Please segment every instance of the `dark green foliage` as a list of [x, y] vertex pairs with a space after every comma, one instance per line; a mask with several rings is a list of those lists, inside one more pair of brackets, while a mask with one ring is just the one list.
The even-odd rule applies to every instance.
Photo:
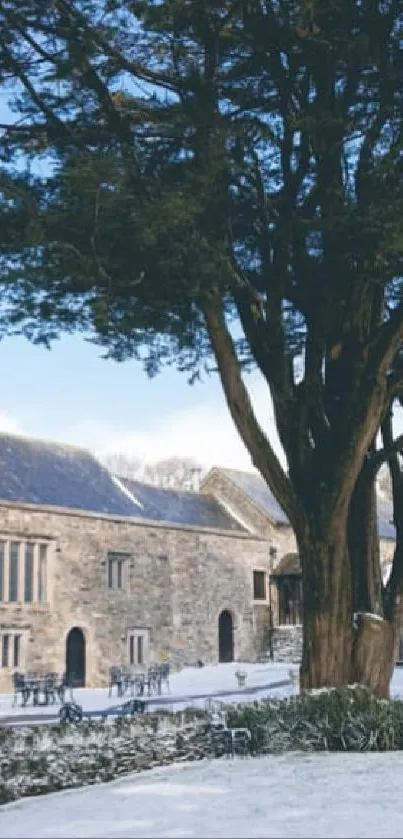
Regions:
[[256, 754], [294, 750], [315, 751], [378, 751], [401, 750], [403, 746], [403, 700], [379, 701], [363, 687], [341, 689], [323, 690], [276, 702], [266, 701], [232, 709], [229, 714], [229, 726], [248, 726], [252, 734], [251, 751]]

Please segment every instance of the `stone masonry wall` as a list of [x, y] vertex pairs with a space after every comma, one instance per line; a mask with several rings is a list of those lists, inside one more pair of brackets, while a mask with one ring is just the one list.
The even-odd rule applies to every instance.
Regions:
[[202, 493], [212, 494], [217, 500], [225, 505], [233, 515], [236, 515], [243, 524], [254, 533], [266, 539], [278, 548], [276, 562], [286, 553], [296, 551], [295, 537], [290, 525], [277, 524], [271, 521], [267, 513], [263, 510], [249, 498], [229, 479], [217, 470], [212, 470], [202, 483], [201, 488]]
[[[222, 609], [229, 609], [234, 619], [234, 658], [253, 660], [260, 654], [262, 641], [254, 628], [253, 568], [270, 570], [267, 543], [260, 539], [241, 534], [202, 530], [77, 513], [1, 503], [0, 508], [0, 538], [48, 542], [48, 603], [0, 603], [0, 633], [12, 630], [22, 632], [22, 670], [48, 669], [63, 673], [65, 668], [66, 637], [72, 627], [81, 627], [86, 641], [86, 685], [90, 686], [105, 685], [110, 663], [128, 663], [128, 631], [138, 628], [149, 630], [149, 658], [155, 661], [163, 650], [177, 666], [201, 659], [207, 664], [218, 661], [218, 619]], [[107, 585], [107, 551], [125, 552], [130, 556], [126, 569], [125, 590], [110, 590]], [[10, 690], [12, 669], [0, 667], [0, 691]]]
[[272, 635], [272, 640], [273, 660], [277, 662], [292, 663], [300, 663], [302, 656], [302, 625], [296, 625], [294, 626], [278, 626], [274, 628]]
[[[217, 501], [222, 503], [230, 512], [238, 517], [240, 521], [254, 533], [265, 538], [267, 542], [267, 550], [269, 554], [270, 572], [274, 571], [279, 561], [287, 554], [297, 550], [295, 536], [290, 525], [277, 524], [271, 521], [268, 515], [252, 501], [230, 480], [217, 469], [210, 472], [206, 479], [202, 482], [201, 491], [214, 495]], [[273, 583], [268, 599], [271, 603], [273, 622], [276, 623], [278, 619], [277, 587]], [[276, 550], [276, 557], [270, 557], [270, 546], [274, 546]]]

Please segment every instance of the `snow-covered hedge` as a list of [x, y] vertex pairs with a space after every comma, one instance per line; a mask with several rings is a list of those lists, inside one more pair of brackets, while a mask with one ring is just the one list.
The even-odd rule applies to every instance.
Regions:
[[[116, 719], [112, 722], [83, 721], [77, 725], [39, 726], [24, 728], [0, 728], [0, 804], [27, 796], [111, 780], [130, 772], [175, 762], [221, 756], [227, 752], [228, 738], [226, 743], [216, 733], [203, 712], [190, 708], [186, 713], [174, 714], [161, 710], [157, 713]], [[403, 701], [380, 702], [362, 688], [340, 690], [320, 691], [283, 700], [267, 700], [227, 708], [229, 727], [247, 727], [251, 733], [250, 752], [254, 754], [277, 753], [292, 750], [332, 750], [371, 751], [403, 749]]]
[[240, 725], [248, 727], [252, 734], [251, 752], [257, 754], [282, 752], [292, 750], [317, 751], [383, 751], [403, 749], [403, 702], [399, 700], [383, 701], [377, 700], [363, 687], [357, 686], [341, 689], [330, 689], [315, 691], [280, 701], [265, 700], [248, 705], [232, 707], [228, 716], [228, 724], [232, 726]]

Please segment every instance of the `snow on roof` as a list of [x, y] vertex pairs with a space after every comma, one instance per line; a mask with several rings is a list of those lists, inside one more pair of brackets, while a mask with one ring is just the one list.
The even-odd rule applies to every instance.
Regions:
[[[264, 480], [260, 474], [238, 470], [216, 467], [220, 473], [224, 475], [242, 491], [270, 517], [276, 523], [282, 525], [289, 524], [289, 520], [284, 511], [277, 501]], [[395, 528], [393, 522], [393, 505], [389, 502], [384, 501], [378, 498], [378, 531], [380, 538], [394, 540], [396, 539]]]

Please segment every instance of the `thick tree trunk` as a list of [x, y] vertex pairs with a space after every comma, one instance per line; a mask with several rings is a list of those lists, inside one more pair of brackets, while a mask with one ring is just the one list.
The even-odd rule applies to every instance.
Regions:
[[373, 694], [380, 698], [389, 699], [389, 688], [395, 661], [396, 634], [394, 624], [387, 620], [371, 614], [361, 613], [356, 613], [354, 619], [354, 642], [352, 654], [350, 682], [364, 685], [370, 689]]
[[382, 698], [387, 698], [389, 694], [389, 685], [395, 662], [396, 628], [395, 612], [385, 609], [382, 580], [377, 519], [377, 506], [375, 476], [365, 463], [356, 483], [349, 509], [348, 526], [348, 543], [352, 582], [354, 639], [351, 680], [367, 686], [373, 693]]
[[[301, 690], [307, 690], [325, 687], [339, 687], [355, 684], [365, 685], [378, 698], [387, 698], [394, 665], [396, 640], [395, 623], [383, 618], [379, 611], [371, 613], [371, 592], [377, 598], [378, 586], [369, 584], [362, 587], [363, 601], [360, 610], [354, 583], [353, 565], [350, 558], [346, 524], [341, 521], [329, 525], [329, 519], [321, 521], [318, 512], [313, 529], [298, 540], [303, 570], [303, 654], [300, 675]], [[371, 553], [367, 563], [373, 570], [373, 557]], [[363, 528], [367, 527], [366, 521], [361, 521]]]
[[320, 529], [316, 520], [315, 527], [315, 534], [305, 533], [304, 537], [299, 543], [303, 577], [303, 652], [300, 676], [301, 689], [308, 689], [347, 685], [350, 679], [352, 650], [354, 634], [351, 617], [351, 590], [347, 546], [341, 531], [332, 531], [325, 525]]

